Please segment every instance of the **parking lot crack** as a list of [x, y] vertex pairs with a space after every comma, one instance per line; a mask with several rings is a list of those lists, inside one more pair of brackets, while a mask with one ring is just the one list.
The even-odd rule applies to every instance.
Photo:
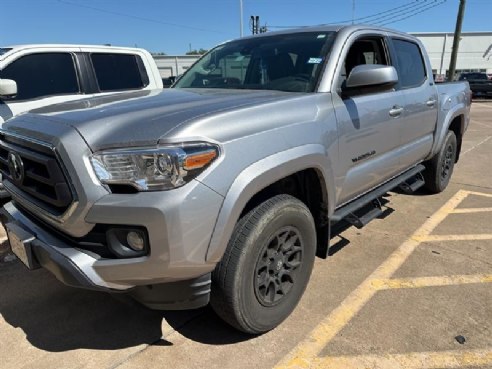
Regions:
[[480, 263], [485, 264], [489, 266], [492, 266], [492, 262], [487, 261], [482, 259], [483, 258], [478, 258], [468, 255], [464, 253], [448, 247], [444, 245], [441, 245], [441, 249], [442, 248], [451, 253], [454, 253], [459, 255], [467, 259], [475, 261]]
[[484, 186], [476, 185], [468, 183], [464, 183], [460, 182], [450, 181], [454, 184], [455, 184], [463, 186], [467, 186], [474, 187], [482, 189], [492, 190], [492, 187], [488, 186]]

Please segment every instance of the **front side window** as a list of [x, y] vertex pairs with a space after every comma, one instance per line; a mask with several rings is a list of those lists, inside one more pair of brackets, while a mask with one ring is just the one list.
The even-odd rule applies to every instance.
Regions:
[[80, 92], [76, 71], [72, 54], [68, 53], [38, 53], [21, 57], [5, 67], [0, 73], [0, 78], [14, 80], [17, 84], [18, 93], [14, 100], [23, 100], [39, 98], [46, 96], [70, 94], [75, 94]]
[[397, 39], [393, 39], [393, 44], [395, 49], [398, 65], [397, 69], [400, 85], [403, 88], [416, 87], [421, 85], [426, 80], [426, 70], [423, 57], [419, 46], [413, 42]]
[[357, 66], [370, 64], [385, 65], [389, 65], [388, 59], [384, 42], [381, 37], [369, 37], [358, 39], [351, 45], [341, 69], [341, 86], [353, 69]]
[[335, 32], [300, 32], [298, 33], [284, 34], [243, 39], [229, 42], [219, 46], [209, 52], [190, 68], [176, 84], [174, 88], [212, 88], [276, 90], [294, 92], [314, 92], [319, 76], [332, 45], [335, 36]]
[[141, 68], [139, 68], [140, 57], [136, 55], [126, 54], [96, 53], [91, 53], [91, 58], [100, 91], [113, 91], [129, 89], [139, 89], [145, 87], [146, 84], [142, 77]]

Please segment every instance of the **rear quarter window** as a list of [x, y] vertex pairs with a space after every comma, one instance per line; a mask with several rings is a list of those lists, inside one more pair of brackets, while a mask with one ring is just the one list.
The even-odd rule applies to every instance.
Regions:
[[393, 43], [396, 55], [398, 67], [397, 68], [400, 86], [403, 88], [408, 88], [420, 86], [426, 79], [426, 70], [424, 60], [419, 46], [414, 42], [398, 39], [393, 39]]
[[126, 54], [98, 53], [93, 53], [90, 55], [100, 91], [112, 91], [132, 89], [139, 89], [148, 85], [149, 81], [142, 61], [140, 57], [136, 55]]

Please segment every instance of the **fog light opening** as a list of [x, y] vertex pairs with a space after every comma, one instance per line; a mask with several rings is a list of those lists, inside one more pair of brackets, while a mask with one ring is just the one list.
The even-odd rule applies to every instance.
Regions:
[[144, 250], [145, 244], [144, 238], [142, 234], [139, 232], [133, 231], [129, 231], [126, 238], [127, 240], [128, 246], [135, 251], [140, 251]]

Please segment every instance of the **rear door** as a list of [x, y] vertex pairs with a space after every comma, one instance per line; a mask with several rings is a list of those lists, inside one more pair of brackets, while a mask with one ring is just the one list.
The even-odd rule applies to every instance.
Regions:
[[430, 66], [426, 65], [423, 47], [417, 42], [413, 40], [393, 37], [391, 38], [393, 59], [396, 65], [399, 81], [397, 88], [401, 91], [404, 101], [404, 113], [401, 119], [401, 146], [400, 161], [402, 168], [407, 169], [422, 160], [431, 152], [437, 121], [438, 98], [437, 91], [430, 73]]
[[380, 184], [398, 173], [400, 169], [399, 157], [396, 153], [400, 143], [400, 119], [403, 112], [403, 99], [400, 93], [393, 89], [377, 90], [367, 90], [353, 96], [345, 97], [341, 91], [347, 77], [355, 66], [363, 64], [369, 64], [392, 65], [386, 37], [378, 34], [359, 34], [350, 37], [341, 54], [337, 69], [335, 73], [336, 78], [332, 95], [339, 133], [339, 159], [337, 163], [337, 170], [338, 205], [346, 202]]

